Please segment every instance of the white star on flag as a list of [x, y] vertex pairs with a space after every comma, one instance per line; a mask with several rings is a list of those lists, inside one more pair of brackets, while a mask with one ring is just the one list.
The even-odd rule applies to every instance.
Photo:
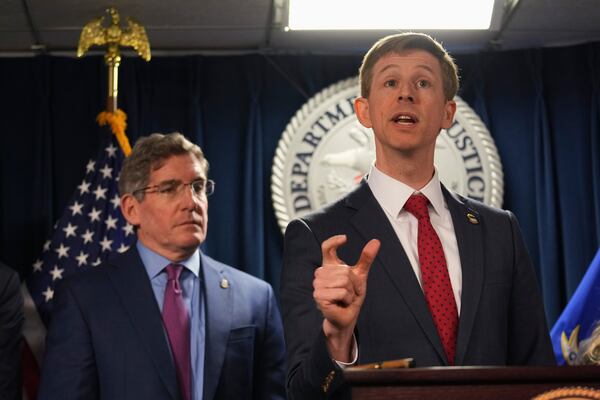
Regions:
[[127, 251], [130, 247], [131, 246], [127, 246], [123, 243], [121, 243], [120, 247], [116, 250], [120, 253], [123, 253]]
[[113, 205], [113, 209], [117, 209], [120, 205], [120, 198], [118, 194], [115, 194], [111, 200], [110, 201]]
[[80, 251], [80, 253], [76, 258], [78, 265], [78, 266], [87, 265], [87, 259], [89, 255], [85, 253], [82, 251]]
[[111, 229], [117, 229], [117, 225], [118, 219], [113, 217], [109, 215], [107, 219], [105, 221], [107, 231]]
[[108, 156], [112, 158], [115, 157], [117, 149], [111, 142], [109, 145], [105, 150], [106, 151]]
[[96, 197], [96, 201], [100, 200], [102, 197], [102, 199], [106, 199], [106, 193], [108, 189], [104, 188], [103, 188], [99, 185], [98, 185], [96, 190], [93, 191], [93, 192]]
[[90, 174], [88, 173], [94, 172], [95, 168], [95, 164], [96, 162], [90, 159], [86, 167], [86, 173]]
[[46, 299], [46, 302], [49, 302], [54, 296], [54, 291], [49, 285], [45, 292], [42, 292], [42, 293]]
[[67, 238], [71, 236], [76, 236], [75, 233], [77, 226], [75, 226], [70, 223], [69, 223], [67, 227], [63, 228], [63, 230], [65, 233]]
[[94, 232], [89, 231], [89, 229], [86, 229], [86, 232], [80, 236], [83, 238], [84, 244], [90, 243], [94, 240], [93, 239]]
[[42, 267], [43, 263], [40, 259], [37, 259], [33, 264], [34, 272], [40, 272], [42, 271]]
[[46, 302], [48, 302], [53, 299], [54, 291], [51, 287], [47, 287], [47, 289], [43, 292], [42, 293], [44, 297]]
[[90, 222], [99, 221], [100, 221], [100, 218], [101, 210], [98, 210], [94, 207], [90, 213], [88, 213], [88, 215], [90, 218]]
[[82, 195], [85, 193], [89, 193], [90, 183], [89, 183], [84, 180], [78, 187], [79, 191], [80, 191], [80, 195]]
[[110, 178], [112, 174], [112, 168], [111, 168], [107, 165], [105, 165], [100, 171], [104, 179], [109, 178]]
[[60, 269], [56, 264], [53, 269], [50, 272], [53, 281], [57, 280], [58, 279], [63, 279], [62, 274], [64, 271], [64, 269]]
[[71, 247], [65, 246], [61, 243], [59, 248], [58, 248], [54, 250], [58, 253], [58, 257], [59, 259], [63, 257], [68, 257], [68, 252], [70, 248]]
[[126, 225], [122, 227], [122, 229], [125, 233], [126, 237], [134, 233], [134, 228], [132, 224], [126, 223]]
[[102, 251], [109, 251], [111, 250], [111, 246], [113, 242], [113, 240], [110, 240], [105, 236], [102, 241], [99, 242], [102, 248]]
[[78, 215], [76, 214], [82, 215], [82, 212], [83, 204], [76, 201], [75, 201], [73, 205], [69, 206], [69, 210], [70, 208], [72, 212], [72, 216]]

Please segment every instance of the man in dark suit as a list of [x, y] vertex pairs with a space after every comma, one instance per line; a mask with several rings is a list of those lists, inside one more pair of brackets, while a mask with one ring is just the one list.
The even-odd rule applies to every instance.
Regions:
[[256, 399], [284, 399], [285, 350], [280, 316], [272, 289], [267, 283], [210, 258], [198, 250], [207, 233], [207, 196], [213, 192], [214, 183], [207, 179], [208, 164], [200, 148], [177, 133], [166, 135], [156, 134], [140, 139], [123, 165], [119, 182], [122, 212], [129, 223], [135, 227], [138, 241], [131, 249], [87, 273], [73, 275], [57, 291], [49, 332], [40, 388], [40, 399]]
[[22, 335], [22, 329], [24, 321], [23, 306], [23, 299], [20, 290], [20, 281], [17, 273], [0, 262], [0, 399], [13, 400], [21, 399], [20, 363]]
[[434, 163], [435, 143], [440, 130], [451, 126], [456, 108], [454, 100], [458, 87], [457, 67], [442, 46], [427, 35], [409, 33], [386, 37], [377, 42], [366, 55], [360, 70], [361, 96], [355, 100], [355, 111], [360, 123], [374, 132], [376, 159], [367, 178], [350, 194], [321, 210], [291, 222], [286, 229], [281, 294], [289, 366], [286, 385], [289, 399], [345, 398], [349, 394], [339, 371], [343, 366], [402, 358], [414, 358], [416, 366], [479, 365], [522, 365], [553, 364], [552, 350], [537, 282], [514, 215], [451, 193], [441, 184]]

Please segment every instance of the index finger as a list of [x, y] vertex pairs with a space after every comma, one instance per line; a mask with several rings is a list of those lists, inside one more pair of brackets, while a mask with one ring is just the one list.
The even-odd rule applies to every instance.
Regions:
[[337, 248], [346, 243], [347, 239], [346, 235], [336, 235], [331, 237], [326, 240], [321, 244], [322, 256], [323, 260], [322, 261], [322, 266], [334, 264], [344, 264], [337, 256]]

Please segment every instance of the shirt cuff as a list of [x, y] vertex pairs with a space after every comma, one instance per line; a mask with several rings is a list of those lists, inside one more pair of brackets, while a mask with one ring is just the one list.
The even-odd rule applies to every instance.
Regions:
[[353, 355], [353, 360], [350, 362], [344, 362], [333, 359], [335, 360], [333, 360], [342, 370], [348, 367], [352, 366], [356, 364], [358, 359], [358, 348], [356, 340], [354, 333], [352, 339], [352, 347], [351, 351]]

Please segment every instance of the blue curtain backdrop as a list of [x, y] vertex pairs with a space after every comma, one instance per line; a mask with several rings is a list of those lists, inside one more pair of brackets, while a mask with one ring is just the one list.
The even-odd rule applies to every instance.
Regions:
[[[270, 179], [272, 161], [278, 140], [288, 121], [307, 99], [328, 85], [357, 74], [360, 56], [254, 55], [235, 56], [196, 56], [155, 58], [149, 63], [127, 57], [121, 65], [119, 104], [129, 115], [127, 132], [131, 141], [153, 132], [180, 131], [201, 146], [211, 164], [209, 174], [217, 183], [216, 193], [210, 198], [208, 239], [204, 250], [214, 257], [267, 280], [278, 290], [281, 265], [282, 239], [271, 204]], [[504, 167], [505, 181], [504, 207], [513, 210], [519, 218], [542, 287], [549, 323], [553, 323], [575, 289], [600, 243], [600, 42], [571, 47], [488, 53], [456, 56], [462, 75], [461, 95], [482, 118], [494, 136]], [[106, 73], [102, 57], [72, 58], [41, 56], [29, 58], [0, 58], [0, 237], [0, 259], [27, 276], [53, 226], [84, 175], [86, 161], [96, 155], [104, 131], [96, 126], [95, 115], [104, 108]]]

